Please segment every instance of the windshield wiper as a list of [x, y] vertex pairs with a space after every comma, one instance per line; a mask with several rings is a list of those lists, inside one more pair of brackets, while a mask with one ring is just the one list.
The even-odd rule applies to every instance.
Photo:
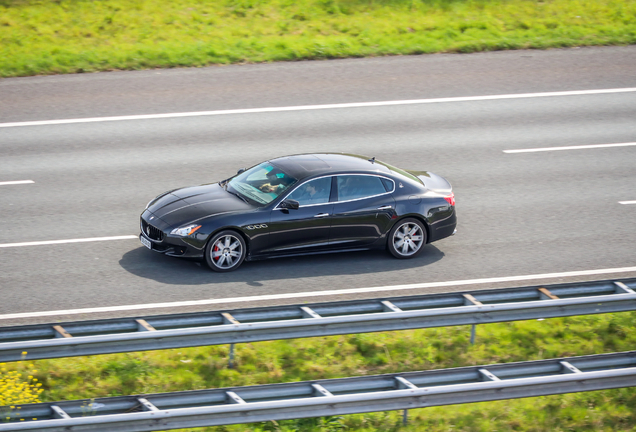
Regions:
[[227, 184], [225, 187], [225, 190], [229, 193], [238, 197], [245, 202], [249, 204], [249, 203], [244, 197], [239, 194], [235, 192], [233, 192], [227, 189]]

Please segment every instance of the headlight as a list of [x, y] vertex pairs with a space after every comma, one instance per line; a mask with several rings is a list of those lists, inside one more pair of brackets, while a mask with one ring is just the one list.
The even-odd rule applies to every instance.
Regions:
[[172, 235], [176, 235], [184, 237], [192, 234], [202, 227], [200, 226], [202, 225], [191, 225], [187, 226], [174, 229], [171, 232]]

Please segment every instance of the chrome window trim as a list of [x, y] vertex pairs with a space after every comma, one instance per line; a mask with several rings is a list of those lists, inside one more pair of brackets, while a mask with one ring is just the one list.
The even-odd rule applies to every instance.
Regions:
[[315, 204], [304, 205], [300, 205], [299, 208], [312, 207], [330, 204], [335, 204], [352, 202], [380, 196], [387, 195], [393, 193], [396, 189], [396, 185], [395, 181], [391, 178], [387, 176], [383, 175], [362, 173], [341, 173], [337, 174], [331, 174], [318, 177], [307, 180], [297, 186], [278, 203], [273, 210], [287, 210], [289, 209], [280, 208], [279, 205], [284, 201], [300, 187], [307, 183], [311, 181], [329, 177], [350, 176], [354, 175], [359, 176], [371, 176], [380, 178], [384, 178], [390, 181], [393, 185], [393, 190], [380, 194], [373, 195], [361, 198], [352, 199], [352, 200], [330, 202]]

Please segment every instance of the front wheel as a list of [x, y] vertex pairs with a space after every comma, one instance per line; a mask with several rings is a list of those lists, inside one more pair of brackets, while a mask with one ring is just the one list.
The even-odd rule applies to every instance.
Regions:
[[422, 250], [427, 241], [426, 231], [423, 225], [419, 220], [412, 218], [407, 218], [397, 222], [390, 232], [388, 238], [388, 248], [390, 253], [396, 258], [405, 259], [414, 257]]
[[218, 233], [209, 241], [206, 247], [205, 257], [207, 264], [213, 271], [222, 272], [232, 271], [239, 267], [244, 260], [246, 255], [246, 245], [241, 235], [234, 231], [226, 230]]

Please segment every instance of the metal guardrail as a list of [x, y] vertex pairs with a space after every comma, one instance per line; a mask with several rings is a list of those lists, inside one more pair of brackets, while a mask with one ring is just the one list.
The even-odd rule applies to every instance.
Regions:
[[628, 352], [557, 359], [361, 377], [170, 393], [22, 405], [19, 418], [14, 409], [9, 423], [0, 423], [0, 431], [21, 431], [32, 430], [58, 432], [79, 431], [99, 432], [103, 431], [134, 432], [221, 425], [404, 409], [527, 397], [636, 386], [636, 351]]
[[636, 310], [636, 279], [625, 279], [464, 292], [366, 300], [311, 304], [172, 315], [0, 328], [0, 363], [21, 360], [26, 350], [28, 360], [210, 345], [243, 343], [259, 341], [435, 327], [488, 323]]

